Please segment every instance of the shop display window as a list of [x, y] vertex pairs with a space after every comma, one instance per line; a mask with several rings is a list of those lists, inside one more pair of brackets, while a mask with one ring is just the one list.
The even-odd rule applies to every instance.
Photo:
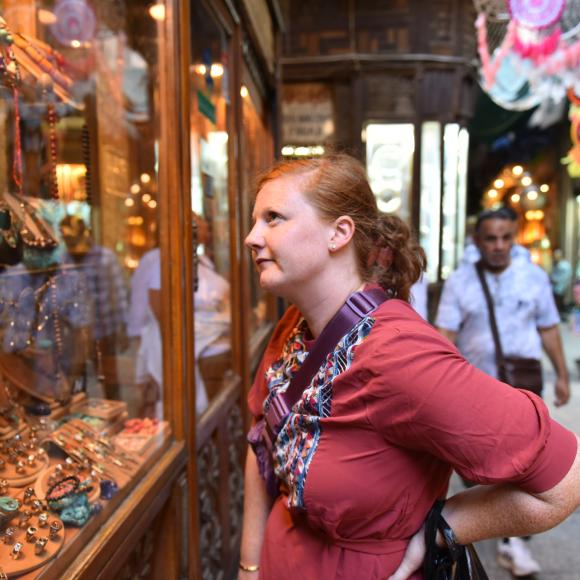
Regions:
[[420, 169], [421, 181], [420, 204], [421, 210], [419, 230], [419, 240], [427, 255], [427, 275], [429, 282], [436, 282], [438, 277], [439, 261], [440, 219], [441, 187], [441, 125], [437, 122], [424, 122], [421, 128], [422, 135], [421, 148], [421, 162]]
[[[159, 57], [163, 41], [160, 24], [164, 4], [121, 0], [92, 2], [13, 0], [0, 3], [0, 345], [0, 566], [9, 577], [50, 566], [64, 554], [68, 561], [88, 543], [167, 447], [171, 430], [162, 413], [162, 338], [159, 330], [162, 256], [158, 247], [158, 203], [165, 202], [158, 186], [159, 128]], [[217, 130], [212, 139], [206, 135], [205, 148], [212, 154], [223, 151], [224, 133]], [[212, 172], [215, 205], [222, 204], [223, 174]], [[215, 256], [220, 267], [228, 267], [228, 256]], [[226, 226], [214, 220], [214, 227], [221, 232]], [[219, 168], [223, 159], [212, 158]], [[210, 216], [220, 215], [217, 206]]]
[[377, 204], [380, 210], [386, 213], [396, 214], [408, 222], [410, 218], [410, 205], [414, 148], [414, 124], [382, 124], [368, 123], [365, 130], [366, 142], [366, 157], [367, 171], [371, 187], [377, 199]]
[[444, 130], [444, 185], [443, 208], [442, 241], [442, 253], [441, 276], [445, 280], [456, 268], [463, 251], [465, 232], [466, 187], [467, 175], [468, 135], [467, 129], [460, 129], [459, 124], [446, 124]]
[[197, 415], [202, 415], [220, 390], [234, 375], [231, 339], [232, 317], [230, 219], [228, 156], [231, 127], [229, 59], [230, 47], [228, 38], [211, 13], [199, 3], [192, 6], [192, 28], [198, 32], [192, 36], [190, 82], [191, 109], [190, 132], [191, 160], [191, 198], [196, 244], [196, 289], [194, 294], [196, 407]]

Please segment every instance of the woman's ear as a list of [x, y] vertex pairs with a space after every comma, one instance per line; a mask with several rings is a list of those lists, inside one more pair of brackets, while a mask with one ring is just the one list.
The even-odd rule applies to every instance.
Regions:
[[355, 232], [355, 225], [353, 219], [347, 215], [337, 218], [334, 223], [334, 228], [330, 242], [330, 245], [333, 250], [338, 250], [347, 245], [353, 237]]

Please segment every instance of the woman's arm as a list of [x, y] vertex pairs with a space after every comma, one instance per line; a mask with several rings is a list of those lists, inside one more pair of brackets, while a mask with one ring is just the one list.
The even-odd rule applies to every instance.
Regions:
[[[267, 494], [264, 482], [258, 470], [257, 460], [252, 448], [248, 447], [245, 472], [244, 497], [244, 514], [240, 558], [240, 562], [247, 566], [259, 565], [261, 551], [266, 523], [271, 507], [271, 499]], [[240, 570], [238, 579], [258, 578], [258, 572], [247, 572]]]
[[[580, 504], [580, 440], [576, 436], [577, 442], [576, 457], [572, 466], [564, 478], [550, 490], [537, 494], [525, 492], [513, 484], [474, 487], [459, 493], [447, 500], [443, 513], [460, 543], [466, 544], [491, 538], [521, 536], [545, 531], [557, 525], [571, 514]], [[390, 580], [405, 580], [422, 565], [425, 552], [424, 531], [422, 527], [411, 540], [400, 566]]]

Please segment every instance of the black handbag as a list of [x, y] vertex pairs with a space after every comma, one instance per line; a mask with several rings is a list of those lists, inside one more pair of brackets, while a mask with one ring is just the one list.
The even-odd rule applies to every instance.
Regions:
[[[462, 545], [458, 543], [452, 530], [447, 522], [441, 514], [445, 501], [439, 500], [434, 505], [428, 515], [425, 525], [425, 535], [426, 553], [423, 567], [424, 579], [429, 580], [489, 580], [475, 549], [472, 544]], [[446, 544], [446, 548], [440, 548], [436, 543], [437, 530], [441, 532]]]
[[515, 387], [531, 391], [540, 396], [543, 388], [543, 380], [541, 362], [536, 359], [521, 357], [505, 357], [502, 349], [494, 311], [493, 303], [489, 289], [483, 270], [483, 266], [481, 261], [476, 264], [476, 268], [488, 307], [490, 325], [495, 346], [497, 369], [498, 367], [498, 379], [503, 382]]

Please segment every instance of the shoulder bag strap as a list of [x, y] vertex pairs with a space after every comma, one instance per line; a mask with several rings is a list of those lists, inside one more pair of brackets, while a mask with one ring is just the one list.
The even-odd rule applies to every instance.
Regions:
[[381, 304], [389, 298], [386, 292], [381, 288], [375, 288], [352, 294], [338, 312], [325, 327], [301, 367], [292, 379], [286, 391], [278, 396], [272, 398], [270, 405], [265, 417], [272, 431], [277, 431], [287, 416], [290, 409], [295, 403], [320, 367], [328, 354], [333, 350], [343, 336], [361, 320], [376, 309]]
[[493, 302], [485, 276], [482, 262], [480, 260], [475, 266], [484, 293], [488, 308], [489, 318], [493, 339], [495, 344], [496, 360], [499, 372], [503, 365], [504, 361], [504, 357], [496, 321]]

